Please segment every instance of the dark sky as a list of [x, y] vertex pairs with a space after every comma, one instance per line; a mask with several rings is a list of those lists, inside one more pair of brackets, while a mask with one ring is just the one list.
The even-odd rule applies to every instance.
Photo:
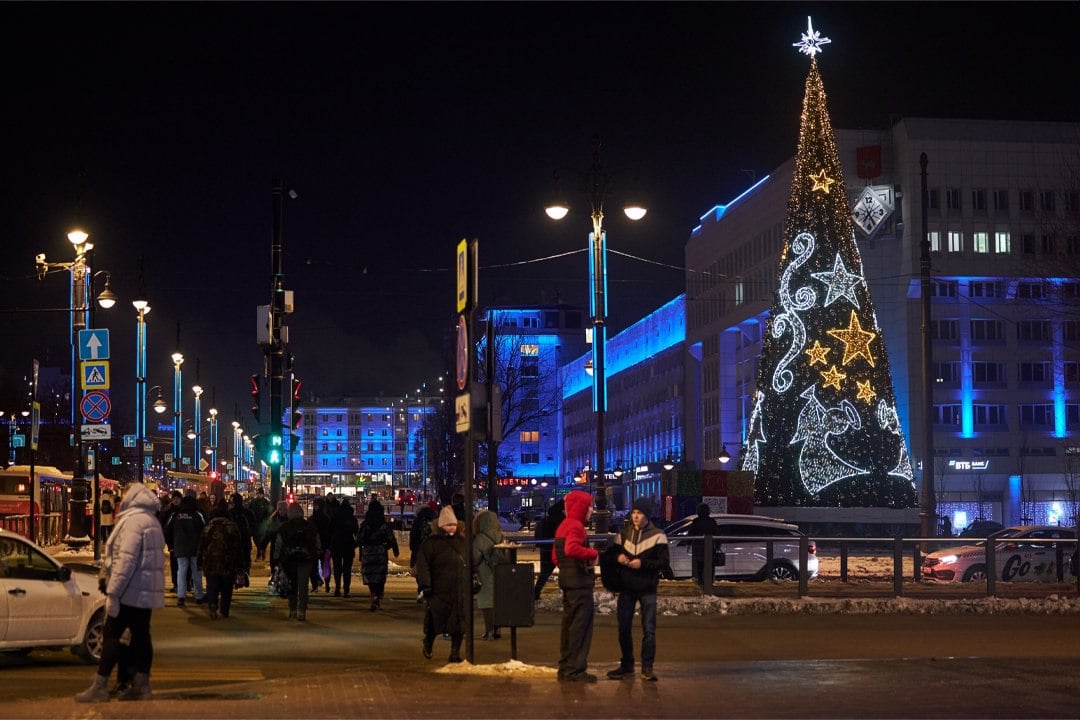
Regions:
[[[577, 174], [590, 166], [592, 136], [604, 138], [604, 167], [614, 174], [609, 219], [611, 334], [682, 291], [683, 246], [701, 214], [734, 196], [794, 153], [807, 59], [792, 47], [812, 14], [815, 28], [833, 40], [819, 59], [835, 127], [886, 127], [900, 115], [1077, 121], [1076, 3], [849, 3], [395, 3], [155, 3], [5, 4], [2, 43], [4, 73], [0, 280], [0, 403], [12, 402], [11, 378], [28, 373], [32, 357], [63, 368], [70, 364], [66, 314], [19, 310], [67, 306], [67, 274], [35, 278], [34, 254], [56, 261], [73, 257], [65, 233], [76, 223], [89, 231], [121, 304], [97, 319], [112, 332], [115, 423], [131, 423], [135, 314], [131, 306], [141, 256], [150, 300], [150, 383], [170, 387], [178, 321], [186, 395], [196, 376], [229, 421], [237, 405], [247, 420], [248, 376], [263, 364], [255, 339], [255, 307], [270, 301], [271, 180], [280, 177], [300, 195], [285, 212], [285, 281], [296, 294], [297, 312], [289, 318], [291, 348], [307, 392], [399, 395], [440, 372], [440, 337], [452, 320], [453, 248], [462, 237], [480, 239], [480, 303], [585, 302], [587, 200]], [[542, 212], [558, 168], [573, 210], [561, 224], [551, 223]], [[634, 188], [649, 203], [649, 216], [634, 226], [617, 212], [617, 202]], [[561, 259], [510, 265], [575, 251]]]

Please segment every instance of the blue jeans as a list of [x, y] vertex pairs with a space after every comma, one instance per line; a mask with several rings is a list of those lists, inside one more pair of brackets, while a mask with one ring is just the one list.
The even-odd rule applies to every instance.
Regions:
[[201, 571], [198, 567], [196, 557], [192, 556], [188, 557], [180, 556], [178, 560], [177, 587], [177, 597], [180, 599], [185, 599], [187, 588], [188, 568], [191, 567], [191, 574], [194, 586], [192, 590], [196, 600], [202, 599], [203, 595], [203, 579]]
[[618, 595], [617, 608], [618, 636], [621, 652], [621, 668], [634, 669], [634, 651], [632, 633], [635, 605], [640, 605], [641, 624], [643, 633], [641, 649], [641, 664], [643, 668], [651, 668], [655, 659], [656, 645], [656, 625], [657, 597], [655, 593], [637, 594], [623, 592]]

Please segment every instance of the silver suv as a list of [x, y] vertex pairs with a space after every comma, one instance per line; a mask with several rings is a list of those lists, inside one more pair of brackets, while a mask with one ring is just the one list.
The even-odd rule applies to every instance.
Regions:
[[[711, 514], [719, 529], [718, 537], [730, 537], [739, 539], [724, 540], [719, 543], [725, 555], [725, 565], [715, 568], [715, 578], [724, 580], [745, 579], [762, 580], [768, 578], [782, 580], [797, 580], [799, 576], [799, 543], [803, 534], [795, 525], [786, 523], [782, 520], [763, 516], [730, 514]], [[697, 515], [686, 517], [669, 525], [665, 531], [669, 539], [670, 563], [675, 579], [692, 577], [692, 540], [679, 540], [687, 536], [689, 527]], [[815, 541], [809, 540], [807, 569], [811, 579], [818, 575], [818, 561]], [[767, 538], [776, 539], [772, 544], [772, 564], [768, 564]]]

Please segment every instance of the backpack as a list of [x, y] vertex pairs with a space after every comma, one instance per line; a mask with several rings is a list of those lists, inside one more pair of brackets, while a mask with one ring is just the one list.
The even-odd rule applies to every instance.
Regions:
[[111, 501], [107, 498], [103, 498], [100, 503], [100, 514], [109, 515], [113, 513], [113, 505]]

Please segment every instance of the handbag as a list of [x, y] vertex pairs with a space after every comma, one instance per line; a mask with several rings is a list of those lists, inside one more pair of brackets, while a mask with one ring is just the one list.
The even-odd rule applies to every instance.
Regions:
[[282, 598], [288, 597], [291, 587], [291, 583], [283, 568], [279, 566], [270, 578], [267, 585], [268, 594], [272, 595], [276, 595]]
[[483, 584], [479, 573], [474, 572], [472, 576], [472, 594], [477, 595], [482, 588]]
[[242, 569], [237, 572], [234, 584], [234, 589], [239, 589], [250, 586], [250, 581], [248, 573]]

